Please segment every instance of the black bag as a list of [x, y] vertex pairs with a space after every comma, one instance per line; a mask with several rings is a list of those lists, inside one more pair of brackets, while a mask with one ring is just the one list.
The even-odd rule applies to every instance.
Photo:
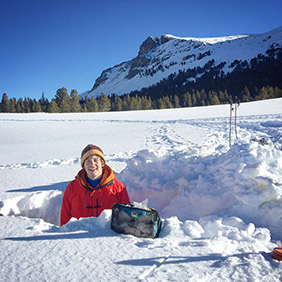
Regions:
[[131, 204], [115, 203], [112, 208], [111, 228], [115, 231], [119, 233], [130, 234], [142, 238], [154, 238], [158, 236], [161, 228], [161, 220], [159, 215], [157, 211], [153, 209], [146, 209], [135, 207]]

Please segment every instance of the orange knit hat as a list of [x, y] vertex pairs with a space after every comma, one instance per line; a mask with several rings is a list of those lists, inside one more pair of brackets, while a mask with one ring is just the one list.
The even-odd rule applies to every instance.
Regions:
[[89, 156], [93, 155], [97, 155], [101, 157], [104, 161], [106, 163], [105, 157], [103, 152], [102, 149], [97, 146], [92, 144], [88, 144], [83, 150], [81, 154], [81, 166], [83, 167], [85, 161]]

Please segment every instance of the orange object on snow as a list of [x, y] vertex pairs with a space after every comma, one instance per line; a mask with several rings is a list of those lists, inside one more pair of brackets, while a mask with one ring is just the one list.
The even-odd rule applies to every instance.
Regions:
[[275, 247], [272, 253], [272, 257], [277, 260], [282, 261], [282, 248], [281, 246], [279, 247]]

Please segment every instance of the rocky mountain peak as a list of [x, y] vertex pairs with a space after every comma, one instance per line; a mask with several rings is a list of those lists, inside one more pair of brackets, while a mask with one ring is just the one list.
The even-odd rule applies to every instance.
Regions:
[[155, 48], [159, 45], [159, 39], [158, 37], [154, 38], [151, 36], [149, 36], [141, 45], [139, 49], [139, 51], [138, 56], [139, 56]]
[[172, 37], [168, 35], [162, 35], [161, 38], [161, 44], [163, 44], [167, 42], [172, 39]]

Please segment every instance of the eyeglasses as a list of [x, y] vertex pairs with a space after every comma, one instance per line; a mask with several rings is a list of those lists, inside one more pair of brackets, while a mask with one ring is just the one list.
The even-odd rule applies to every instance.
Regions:
[[97, 218], [99, 214], [98, 210], [100, 207], [101, 209], [103, 205], [102, 202], [102, 194], [100, 190], [101, 189], [98, 189], [100, 197], [100, 204], [99, 206], [99, 201], [97, 197], [96, 200], [96, 204], [94, 207], [94, 200], [92, 196], [94, 191], [92, 193], [89, 191], [91, 193], [90, 197], [91, 201], [91, 205], [90, 206], [86, 205], [86, 194], [88, 190], [85, 191], [84, 196], [84, 208], [91, 209], [92, 209], [92, 216], [94, 216], [93, 213], [94, 209], [96, 209], [96, 216]]

